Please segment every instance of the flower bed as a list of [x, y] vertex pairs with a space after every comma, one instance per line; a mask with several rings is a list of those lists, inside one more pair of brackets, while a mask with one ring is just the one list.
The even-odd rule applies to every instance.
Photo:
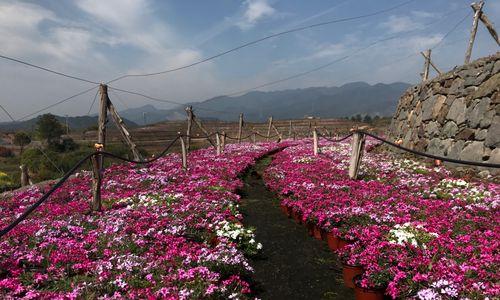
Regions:
[[[365, 288], [384, 288], [386, 294], [393, 298], [440, 299], [491, 299], [500, 297], [500, 257], [499, 253], [500, 229], [499, 222], [500, 184], [488, 182], [469, 182], [455, 178], [443, 167], [435, 168], [412, 160], [400, 159], [386, 153], [365, 153], [361, 167], [361, 180], [354, 181], [349, 179], [347, 173], [350, 154], [350, 141], [342, 143], [320, 143], [322, 154], [313, 157], [310, 143], [291, 147], [276, 155], [265, 175], [266, 184], [282, 196], [282, 203], [306, 224], [313, 222], [322, 229], [349, 242], [348, 246], [336, 250], [345, 265], [361, 265], [364, 271], [358, 284]], [[368, 148], [374, 145], [374, 141], [368, 140]]]
[[[236, 176], [262, 155], [275, 148], [276, 144], [255, 144], [227, 145], [223, 155], [215, 157], [213, 149], [198, 150], [189, 154], [189, 170], [185, 173], [180, 167], [180, 157], [176, 154], [170, 154], [149, 165], [114, 165], [105, 171], [103, 186], [103, 212], [89, 214], [91, 174], [84, 172], [69, 180], [27, 219], [0, 241], [0, 298], [24, 297], [28, 299], [39, 298], [122, 298], [217, 299], [246, 298], [250, 292], [248, 278], [252, 270], [245, 256], [256, 254], [262, 246], [254, 240], [253, 229], [241, 226], [242, 217], [238, 210], [239, 196], [234, 193], [242, 183]], [[38, 187], [1, 198], [0, 224], [3, 228], [43, 194]]]

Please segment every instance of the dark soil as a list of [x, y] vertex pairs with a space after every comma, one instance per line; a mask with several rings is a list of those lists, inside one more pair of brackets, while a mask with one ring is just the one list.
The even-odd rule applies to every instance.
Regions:
[[244, 225], [256, 228], [256, 239], [263, 244], [263, 250], [260, 256], [253, 259], [252, 264], [255, 270], [253, 278], [255, 282], [253, 288], [256, 297], [263, 299], [354, 299], [354, 292], [343, 285], [342, 270], [337, 258], [328, 248], [325, 242], [319, 241], [308, 235], [305, 226], [299, 225], [292, 220], [287, 218], [280, 210], [279, 201], [273, 193], [266, 188], [261, 175], [271, 160], [269, 156], [258, 161], [256, 165], [245, 173], [243, 177], [245, 185], [240, 193], [242, 197], [241, 210], [244, 215]]

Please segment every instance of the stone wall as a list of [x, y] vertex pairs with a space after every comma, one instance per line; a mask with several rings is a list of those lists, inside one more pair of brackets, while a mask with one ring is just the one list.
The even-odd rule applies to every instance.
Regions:
[[394, 140], [402, 139], [404, 146], [417, 150], [439, 155], [471, 161], [500, 163], [500, 51], [494, 55], [479, 59], [467, 65], [457, 67], [451, 71], [407, 90], [400, 99], [397, 110], [392, 120], [389, 132], [390, 138]]

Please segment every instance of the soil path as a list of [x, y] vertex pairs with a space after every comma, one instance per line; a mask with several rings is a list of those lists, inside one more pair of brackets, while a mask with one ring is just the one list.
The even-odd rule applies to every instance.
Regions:
[[266, 188], [261, 175], [272, 159], [268, 156], [258, 161], [256, 165], [243, 175], [245, 185], [241, 192], [242, 199], [241, 206], [245, 225], [255, 227], [257, 240], [263, 244], [263, 251], [260, 257], [253, 259], [252, 264], [255, 270], [254, 274], [256, 297], [263, 299], [354, 299], [354, 292], [343, 285], [341, 268], [335, 256], [328, 248], [326, 244], [309, 236], [305, 227], [297, 224], [282, 213], [279, 207], [279, 202], [275, 195]]

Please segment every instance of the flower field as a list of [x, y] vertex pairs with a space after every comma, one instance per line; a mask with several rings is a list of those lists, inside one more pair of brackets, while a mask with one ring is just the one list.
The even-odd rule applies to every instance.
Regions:
[[[390, 298], [407, 299], [498, 299], [500, 295], [500, 257], [499, 253], [500, 233], [500, 184], [488, 182], [469, 182], [455, 178], [445, 169], [432, 167], [407, 159], [397, 159], [387, 154], [366, 152], [361, 165], [362, 180], [349, 180], [347, 175], [350, 153], [350, 142], [341, 143], [320, 143], [321, 154], [313, 157], [311, 143], [292, 146], [277, 154], [265, 175], [266, 184], [280, 195], [283, 209], [305, 224], [313, 225], [326, 236], [331, 236], [339, 241], [336, 251], [344, 264], [362, 267], [362, 276], [355, 281], [359, 287], [383, 290]], [[374, 147], [374, 141], [367, 140], [367, 148]], [[340, 242], [348, 246], [341, 247]]]
[[[262, 155], [275, 148], [276, 144], [256, 144], [226, 145], [226, 151], [220, 156], [215, 156], [213, 149], [198, 150], [189, 154], [189, 170], [185, 173], [180, 167], [180, 157], [176, 154], [170, 154], [147, 166], [135, 165], [114, 165], [105, 171], [103, 186], [103, 212], [89, 214], [91, 198], [91, 174], [84, 172], [69, 180], [30, 216], [0, 241], [0, 298], [51, 299], [99, 298], [128, 299], [134, 298], [191, 299], [244, 299], [249, 297], [249, 276], [253, 271], [246, 258], [257, 253], [262, 246], [254, 238], [253, 229], [243, 227], [240, 221], [242, 217], [238, 210], [239, 196], [234, 192], [243, 183], [236, 176]], [[44, 193], [38, 187], [1, 198], [0, 225], [4, 227]]]

